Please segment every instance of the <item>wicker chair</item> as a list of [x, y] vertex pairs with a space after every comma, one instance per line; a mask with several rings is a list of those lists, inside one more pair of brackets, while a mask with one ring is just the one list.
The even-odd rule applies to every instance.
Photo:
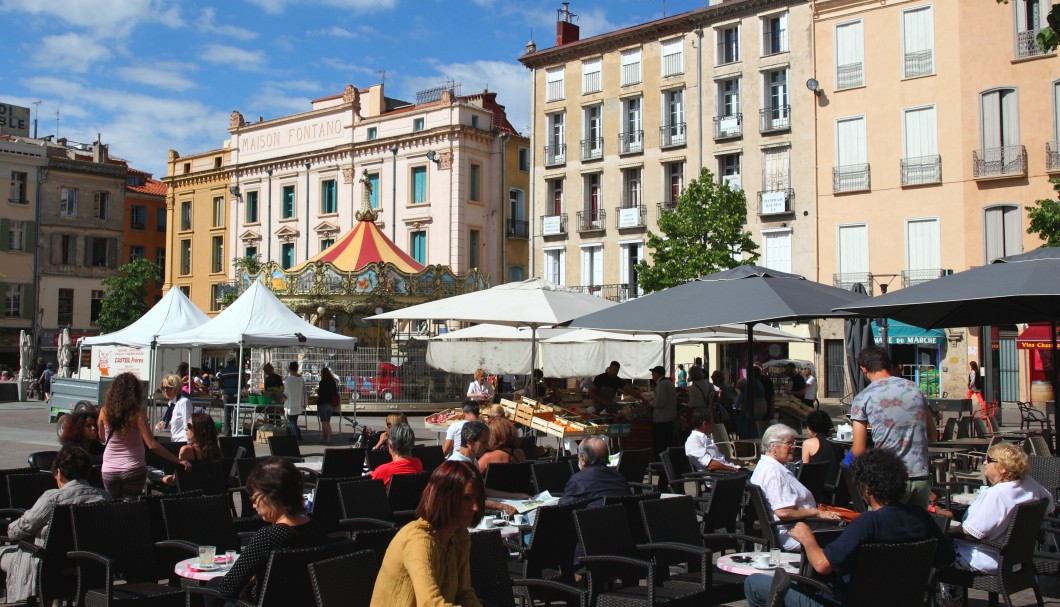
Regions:
[[497, 529], [489, 531], [478, 531], [471, 534], [471, 543], [470, 566], [472, 586], [475, 590], [476, 595], [485, 607], [511, 607], [515, 602], [515, 594], [513, 586], [526, 587], [534, 597], [538, 594], [538, 589], [551, 595], [559, 594], [576, 599], [578, 607], [588, 607], [588, 592], [569, 584], [553, 580], [531, 579], [511, 580], [506, 564], [509, 559], [508, 550]]
[[367, 479], [338, 483], [337, 488], [342, 514], [339, 524], [344, 530], [351, 532], [376, 529], [397, 529], [397, 523], [387, 497], [387, 493], [382, 480]]
[[385, 449], [374, 449], [366, 452], [366, 461], [369, 469], [373, 470], [381, 465], [392, 461], [389, 450], [384, 448]]
[[650, 448], [642, 449], [626, 449], [622, 451], [619, 460], [618, 470], [626, 479], [632, 492], [643, 492], [650, 493], [655, 491], [654, 484], [645, 481], [652, 455]]
[[1051, 430], [1051, 422], [1043, 407], [1035, 407], [1030, 403], [1018, 401], [1016, 404], [1020, 412], [1021, 418], [1021, 429], [1029, 429], [1032, 424], [1038, 424], [1042, 431]]
[[38, 546], [32, 539], [18, 541], [19, 547], [33, 556], [36, 560], [37, 573], [36, 586], [31, 592], [38, 605], [51, 605], [53, 601], [67, 601], [77, 597], [77, 569], [71, 566], [68, 553], [74, 549], [73, 531], [69, 505], [55, 505], [49, 520], [49, 530], [42, 545]]
[[531, 465], [530, 461], [519, 463], [497, 463], [491, 464], [486, 467], [484, 478], [484, 484], [486, 488], [509, 493], [529, 494], [533, 493]]
[[362, 475], [365, 461], [365, 450], [354, 448], [329, 448], [324, 450], [320, 473], [320, 477], [353, 477]]
[[409, 474], [400, 474], [392, 476], [388, 492], [388, 499], [395, 516], [399, 523], [404, 523], [415, 519], [415, 511], [418, 506], [422, 494], [426, 488], [431, 473], [427, 472]]
[[[509, 543], [507, 547], [518, 554], [518, 561], [508, 568], [513, 579], [547, 579], [564, 582], [569, 584], [574, 583], [575, 557], [577, 538], [572, 512], [586, 507], [590, 500], [584, 499], [561, 505], [542, 506], [537, 511], [529, 542], [525, 545]], [[547, 590], [534, 591], [521, 587], [516, 589], [516, 594], [536, 600], [547, 600]]]
[[420, 459], [424, 471], [431, 472], [438, 467], [445, 461], [444, 455], [440, 445], [422, 445], [412, 447], [411, 456]]
[[35, 467], [25, 467], [24, 468], [4, 469], [0, 469], [0, 508], [7, 508], [11, 507], [11, 502], [10, 495], [8, 491], [8, 485], [5, 478], [10, 475], [16, 475], [35, 474], [39, 472]]
[[311, 584], [317, 607], [370, 607], [372, 593], [369, 589], [373, 588], [380, 564], [372, 550], [360, 550], [353, 553], [312, 562], [308, 566]]
[[7, 486], [11, 508], [29, 510], [47, 490], [58, 488], [54, 475], [49, 472], [36, 472], [31, 474], [13, 474], [6, 477]]
[[557, 462], [547, 461], [536, 461], [531, 464], [531, 473], [534, 486], [534, 494], [549, 491], [554, 497], [562, 494], [568, 481], [573, 473], [568, 462], [564, 461]]
[[1029, 474], [1044, 487], [1049, 490], [1055, 499], [1060, 491], [1060, 457], [1054, 456], [1044, 456], [1028, 455], [1029, 465]]
[[678, 493], [687, 493], [686, 488], [688, 484], [693, 484], [696, 496], [700, 496], [710, 488], [707, 480], [713, 476], [708, 473], [694, 471], [683, 447], [671, 447], [660, 453], [660, 457], [666, 479], [666, 484], [671, 492]]
[[58, 451], [40, 451], [31, 453], [27, 457], [28, 466], [35, 468], [40, 471], [50, 473], [52, 464], [58, 453]]
[[322, 477], [318, 479], [317, 483], [310, 517], [320, 525], [326, 534], [337, 537], [349, 537], [340, 524], [340, 520], [344, 518], [338, 487], [338, 484], [357, 481], [360, 477]]
[[[769, 549], [783, 549], [778, 532], [778, 527], [785, 525], [794, 525], [792, 521], [777, 521], [773, 520], [774, 513], [761, 487], [752, 483], [748, 482], [746, 486], [746, 490], [750, 498], [749, 503], [754, 511], [755, 517], [758, 522], [760, 541]], [[830, 519], [808, 518], [801, 521], [828, 524], [838, 524], [838, 522]], [[748, 536], [752, 531], [748, 530]]]
[[274, 434], [267, 439], [271, 455], [290, 459], [297, 462], [304, 461], [304, 457], [300, 450], [298, 438], [292, 435], [284, 435]]
[[[252, 436], [222, 436], [218, 438], [223, 458], [245, 458], [256, 459], [256, 454], [255, 443]], [[243, 449], [241, 456], [238, 451], [241, 446]]]
[[798, 480], [804, 486], [813, 494], [815, 500], [819, 503], [823, 503], [827, 502], [827, 491], [826, 487], [829, 480], [828, 476], [833, 464], [830, 462], [820, 462], [816, 463], [803, 463], [799, 469]]
[[353, 549], [357, 551], [370, 550], [375, 554], [377, 562], [381, 564], [391, 542], [396, 535], [399, 529], [395, 527], [396, 528], [364, 530], [353, 533]]
[[217, 495], [203, 495], [205, 496], [187, 498], [177, 497], [161, 500], [160, 505], [168, 545], [175, 547], [182, 545], [190, 555], [197, 554], [198, 545], [215, 545], [219, 553], [228, 550], [240, 550], [241, 542], [231, 515], [229, 502], [225, 496]]
[[604, 496], [602, 506], [622, 505], [626, 516], [627, 525], [636, 544], [641, 544], [648, 541], [648, 534], [645, 528], [645, 522], [641, 515], [639, 504], [644, 501], [660, 499], [660, 493], [642, 493], [620, 496]]

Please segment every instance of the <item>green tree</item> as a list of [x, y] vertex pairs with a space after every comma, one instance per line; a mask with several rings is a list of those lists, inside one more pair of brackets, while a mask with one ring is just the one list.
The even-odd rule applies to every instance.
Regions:
[[1042, 199], [1035, 202], [1037, 206], [1028, 209], [1029, 225], [1027, 234], [1037, 234], [1045, 242], [1045, 246], [1054, 247], [1060, 247], [1060, 177], [1049, 180], [1057, 194], [1057, 199]]
[[124, 328], [140, 318], [150, 308], [147, 302], [148, 286], [151, 281], [158, 281], [161, 277], [161, 270], [159, 266], [145, 259], [138, 259], [119, 268], [117, 275], [102, 279], [105, 291], [98, 320], [98, 325], [102, 333], [110, 333]]
[[[691, 181], [680, 196], [673, 211], [662, 214], [657, 221], [663, 236], [649, 231], [647, 246], [652, 250], [652, 265], [643, 260], [637, 266], [639, 284], [649, 293], [681, 284], [692, 278], [734, 267], [743, 263], [754, 263], [758, 258], [757, 247], [745, 227], [747, 220], [747, 207], [744, 191], [731, 189], [726, 183], [718, 184], [710, 170], [703, 168], [698, 179]], [[743, 261], [733, 258], [736, 253], [742, 253]]]
[[[1049, 26], [1041, 28], [1036, 37], [1037, 44], [1043, 53], [1047, 53], [1056, 49], [1060, 44], [1060, 4], [1053, 3], [1050, 13], [1045, 17]], [[1010, 0], [996, 0], [998, 4], [1008, 4]]]

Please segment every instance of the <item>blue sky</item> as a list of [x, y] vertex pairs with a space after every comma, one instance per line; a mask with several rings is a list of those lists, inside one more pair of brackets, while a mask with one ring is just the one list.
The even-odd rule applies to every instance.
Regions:
[[[226, 136], [230, 112], [238, 108], [250, 121], [260, 115], [268, 119], [308, 110], [310, 99], [340, 93], [347, 82], [364, 88], [385, 78], [387, 96], [414, 101], [416, 91], [444, 84], [448, 77], [462, 84], [465, 95], [489, 87], [508, 108], [513, 127], [529, 133], [529, 72], [517, 62], [532, 34], [540, 49], [554, 45], [557, 0], [177, 0], [0, 0], [0, 21], [6, 25], [0, 47], [5, 61], [0, 73], [0, 101], [31, 108], [39, 99], [39, 135], [55, 134], [79, 142], [93, 142], [99, 132], [112, 154], [129, 160], [134, 167], [163, 176], [168, 149], [188, 154], [216, 148]], [[701, 7], [706, 0], [575, 0], [571, 6], [584, 37], [663, 17]]]

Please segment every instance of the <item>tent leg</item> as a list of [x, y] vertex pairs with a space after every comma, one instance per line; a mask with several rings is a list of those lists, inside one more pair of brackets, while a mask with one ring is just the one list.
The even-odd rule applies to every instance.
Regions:
[[242, 340], [239, 345], [239, 353], [237, 361], [237, 385], [236, 402], [234, 408], [230, 430], [233, 436], [243, 436], [243, 430], [240, 418], [240, 410], [241, 396], [243, 384], [243, 365], [244, 345]]
[[1060, 428], [1057, 427], [1060, 420], [1060, 401], [1058, 401], [1058, 395], [1060, 395], [1060, 369], [1058, 369], [1058, 361], [1057, 357], [1058, 349], [1057, 337], [1056, 333], [1057, 329], [1057, 321], [1055, 317], [1050, 320], [1051, 358], [1051, 379], [1053, 391], [1053, 406], [1054, 410], [1053, 429], [1054, 439], [1056, 448], [1054, 452], [1060, 453]]

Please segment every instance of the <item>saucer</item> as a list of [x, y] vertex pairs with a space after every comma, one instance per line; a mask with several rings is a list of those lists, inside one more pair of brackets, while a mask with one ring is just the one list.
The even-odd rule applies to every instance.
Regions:
[[223, 568], [221, 565], [215, 564], [204, 565], [202, 564], [189, 564], [189, 570], [197, 572], [210, 572], [217, 571]]
[[759, 570], [770, 570], [775, 569], [780, 566], [776, 564], [768, 564], [765, 566], [761, 566], [757, 564], [752, 563], [752, 567]]

